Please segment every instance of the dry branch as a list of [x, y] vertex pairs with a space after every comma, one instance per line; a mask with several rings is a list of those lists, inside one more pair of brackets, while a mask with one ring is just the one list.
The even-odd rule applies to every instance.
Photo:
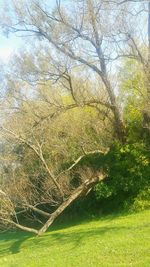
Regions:
[[91, 187], [92, 187], [99, 181], [103, 180], [106, 176], [105, 174], [101, 173], [100, 175], [96, 176], [93, 177], [87, 180], [76, 189], [73, 192], [69, 198], [62, 203], [56, 211], [52, 213], [50, 217], [43, 227], [38, 231], [38, 235], [42, 235], [54, 221], [69, 205], [82, 195], [87, 193]]

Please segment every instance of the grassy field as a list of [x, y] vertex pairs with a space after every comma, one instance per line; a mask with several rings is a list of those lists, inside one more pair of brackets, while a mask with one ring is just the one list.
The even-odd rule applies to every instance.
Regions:
[[51, 231], [46, 233], [40, 237], [36, 237], [30, 234], [24, 232], [8, 233], [0, 234], [0, 266], [3, 267], [66, 267], [110, 267], [124, 267], [122, 266], [146, 267], [150, 267], [150, 223], [150, 211], [145, 211], [140, 213], [134, 214], [113, 216], [109, 216], [80, 223], [72, 226], [66, 225], [61, 225], [62, 229], [56, 225]]

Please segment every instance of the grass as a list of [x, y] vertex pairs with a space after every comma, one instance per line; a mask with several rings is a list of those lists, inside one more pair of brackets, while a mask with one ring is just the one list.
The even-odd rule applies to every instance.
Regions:
[[140, 267], [150, 267], [150, 246], [149, 233], [150, 211], [145, 211], [140, 213], [114, 216], [109, 216], [80, 223], [81, 224], [69, 226], [63, 224], [61, 229], [57, 225], [51, 230], [40, 237], [36, 237], [30, 234], [24, 232], [4, 233], [0, 235], [0, 266], [5, 267], [84, 267], [121, 267], [125, 266]]

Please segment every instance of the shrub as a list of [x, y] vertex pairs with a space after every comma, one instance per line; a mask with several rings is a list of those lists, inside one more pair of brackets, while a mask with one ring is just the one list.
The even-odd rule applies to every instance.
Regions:
[[136, 211], [141, 211], [146, 209], [150, 209], [150, 188], [147, 188], [143, 190], [139, 192], [139, 193], [136, 198], [135, 197], [132, 207], [131, 205], [131, 210]]

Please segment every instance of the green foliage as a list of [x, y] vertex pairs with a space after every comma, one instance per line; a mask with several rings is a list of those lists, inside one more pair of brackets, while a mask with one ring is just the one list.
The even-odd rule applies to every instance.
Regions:
[[95, 186], [95, 193], [97, 198], [100, 199], [104, 198], [106, 199], [110, 197], [115, 197], [118, 195], [128, 193], [126, 195], [137, 196], [140, 191], [149, 185], [150, 167], [150, 158], [149, 153], [146, 148], [144, 144], [140, 143], [123, 144], [116, 143], [105, 158], [106, 162], [105, 164], [105, 168], [108, 174], [108, 179], [105, 181]]
[[120, 98], [122, 102], [123, 112], [123, 116], [128, 132], [128, 139], [132, 140], [134, 142], [140, 138], [141, 138], [142, 132], [143, 112], [144, 106], [145, 108], [146, 94], [146, 88], [145, 75], [143, 71], [142, 66], [136, 62], [132, 59], [127, 59], [124, 63], [122, 69], [121, 69], [119, 78], [120, 80]]
[[139, 211], [147, 209], [150, 209], [150, 188], [147, 188], [143, 190], [139, 192], [139, 193], [136, 198], [135, 197], [132, 207], [131, 205], [131, 210], [135, 211]]

